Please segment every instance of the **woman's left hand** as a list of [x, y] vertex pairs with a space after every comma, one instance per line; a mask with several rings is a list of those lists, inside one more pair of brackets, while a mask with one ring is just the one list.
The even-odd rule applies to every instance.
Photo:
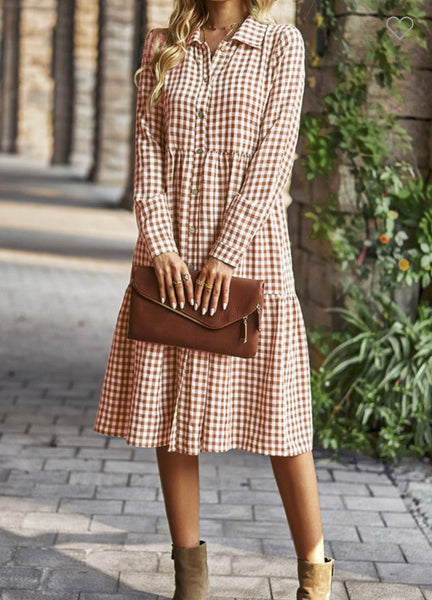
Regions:
[[[234, 267], [220, 260], [213, 257], [209, 257], [200, 272], [195, 282], [194, 290], [195, 310], [199, 309], [201, 303], [202, 314], [205, 314], [208, 309], [211, 316], [215, 313], [218, 304], [219, 296], [222, 300], [222, 307], [225, 308], [228, 304], [231, 278], [234, 270]], [[210, 289], [204, 285], [197, 284], [197, 281], [202, 281], [209, 285], [214, 286]]]

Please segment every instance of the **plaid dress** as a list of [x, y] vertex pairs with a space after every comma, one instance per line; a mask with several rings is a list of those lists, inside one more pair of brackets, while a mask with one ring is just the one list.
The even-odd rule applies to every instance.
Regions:
[[[184, 60], [167, 72], [161, 99], [146, 116], [143, 105], [153, 83], [151, 67], [141, 72], [136, 115], [134, 202], [138, 233], [132, 264], [151, 265], [153, 257], [165, 251], [177, 251], [191, 270], [201, 268], [210, 255], [235, 267], [232, 275], [266, 280], [259, 347], [254, 358], [244, 358], [154, 343], [127, 339], [129, 291], [125, 292], [119, 311], [93, 429], [100, 434], [123, 437], [129, 445], [143, 447], [168, 446], [168, 450], [194, 455], [204, 451], [221, 452], [234, 448], [267, 455], [296, 455], [312, 450], [312, 420], [309, 355], [302, 312], [295, 290], [288, 229], [283, 195], [294, 161], [304, 86], [304, 41], [298, 29], [293, 25], [261, 23], [250, 14], [230, 38], [222, 42], [212, 57], [197, 28], [188, 35]], [[165, 30], [154, 28], [145, 37], [142, 65], [149, 63], [156, 34]]]

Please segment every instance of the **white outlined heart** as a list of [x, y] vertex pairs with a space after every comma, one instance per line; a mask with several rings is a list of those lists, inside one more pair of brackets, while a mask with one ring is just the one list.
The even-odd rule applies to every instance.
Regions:
[[[387, 19], [386, 24], [386, 25], [389, 30], [398, 40], [402, 40], [413, 27], [414, 23], [412, 18], [408, 16], [405, 16], [401, 18], [399, 18], [395, 16], [392, 16]], [[403, 34], [404, 35], [399, 36], [397, 32], [391, 27], [391, 23], [392, 19], [397, 21], [400, 26], [404, 20], [406, 20], [410, 21], [411, 25]]]

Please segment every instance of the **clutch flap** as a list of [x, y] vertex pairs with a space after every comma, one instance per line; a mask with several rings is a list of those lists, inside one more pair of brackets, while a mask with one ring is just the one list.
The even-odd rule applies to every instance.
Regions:
[[[191, 318], [207, 328], [214, 329], [224, 327], [254, 312], [259, 304], [263, 307], [263, 300], [264, 280], [256, 280], [234, 276], [231, 278], [229, 299], [227, 308], [223, 310], [220, 297], [217, 309], [214, 315], [210, 316], [208, 311], [205, 315], [201, 315], [201, 306], [195, 311], [186, 298], [184, 309], [174, 309], [169, 305], [168, 297], [164, 304], [160, 300], [159, 284], [153, 267], [136, 265], [132, 269], [130, 283], [140, 295], [158, 304], [187, 318]], [[199, 270], [189, 271], [195, 289], [195, 282], [200, 272]]]

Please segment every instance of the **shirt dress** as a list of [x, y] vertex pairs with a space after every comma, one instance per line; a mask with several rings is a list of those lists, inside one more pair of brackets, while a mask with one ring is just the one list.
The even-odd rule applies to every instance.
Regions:
[[[101, 434], [123, 437], [128, 445], [142, 447], [168, 446], [168, 450], [193, 455], [204, 451], [221, 452], [235, 448], [266, 455], [292, 456], [312, 450], [312, 418], [309, 357], [304, 320], [294, 284], [289, 235], [283, 195], [294, 161], [304, 86], [304, 41], [296, 26], [275, 23], [263, 24], [250, 13], [233, 35], [219, 45], [212, 58], [208, 44], [201, 40], [199, 27], [192, 30], [186, 41], [186, 52], [180, 64], [167, 72], [161, 98], [148, 114], [143, 105], [153, 83], [151, 67], [141, 72], [137, 100], [135, 148], [134, 207], [139, 231], [131, 265], [152, 265], [153, 256], [169, 251], [177, 251], [190, 270], [202, 268], [210, 255], [234, 267], [232, 275], [265, 280], [259, 347], [253, 359], [127, 339], [130, 292], [127, 288], [119, 310], [93, 430]], [[144, 44], [142, 65], [150, 63], [153, 41], [162, 39], [165, 30], [156, 27], [148, 32]]]

